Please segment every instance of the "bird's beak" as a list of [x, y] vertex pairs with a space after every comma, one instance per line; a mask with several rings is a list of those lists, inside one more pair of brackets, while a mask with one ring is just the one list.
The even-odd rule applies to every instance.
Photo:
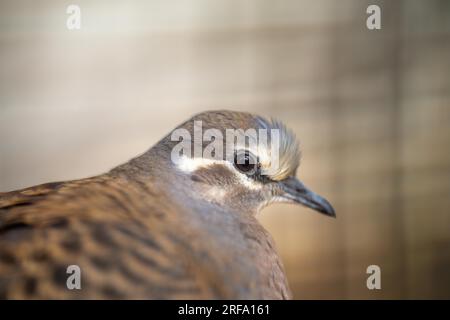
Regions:
[[282, 197], [290, 202], [299, 203], [305, 206], [313, 209], [319, 212], [332, 217], [336, 217], [335, 210], [328, 201], [324, 198], [306, 188], [301, 181], [294, 177], [290, 177], [282, 181], [281, 180]]

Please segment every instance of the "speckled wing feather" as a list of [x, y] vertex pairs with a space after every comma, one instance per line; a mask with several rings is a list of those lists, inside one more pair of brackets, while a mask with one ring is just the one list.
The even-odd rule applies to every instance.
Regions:
[[[24, 298], [77, 299], [117, 298], [158, 299], [189, 298], [225, 298], [228, 294], [217, 283], [217, 279], [202, 268], [202, 262], [197, 263], [183, 237], [183, 232], [173, 212], [177, 210], [165, 197], [147, 185], [129, 183], [125, 180], [105, 175], [95, 178], [68, 182], [47, 184], [13, 192], [0, 194], [0, 298], [20, 299]], [[66, 286], [68, 266], [74, 264], [81, 268], [81, 290], [69, 290]]]
[[22, 206], [29, 205], [38, 200], [57, 190], [59, 187], [65, 184], [62, 182], [56, 182], [54, 183], [49, 183], [36, 186], [20, 190], [9, 192], [4, 193], [0, 193], [0, 212], [3, 212], [9, 209]]

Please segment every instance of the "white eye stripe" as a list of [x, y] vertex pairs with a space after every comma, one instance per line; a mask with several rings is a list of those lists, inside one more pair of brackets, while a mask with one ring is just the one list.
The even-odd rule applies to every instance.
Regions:
[[223, 160], [217, 160], [205, 158], [191, 158], [186, 156], [182, 156], [176, 165], [179, 170], [186, 173], [191, 173], [201, 168], [206, 168], [213, 165], [219, 164], [227, 167], [230, 171], [234, 173], [241, 183], [250, 189], [255, 190], [260, 189], [261, 187], [260, 183], [256, 182], [248, 177], [244, 174], [239, 172], [230, 162]]
[[182, 171], [187, 173], [191, 173], [201, 168], [209, 166], [216, 164], [224, 164], [227, 162], [223, 160], [217, 160], [205, 158], [193, 158], [185, 156], [182, 156], [176, 164], [178, 169]]

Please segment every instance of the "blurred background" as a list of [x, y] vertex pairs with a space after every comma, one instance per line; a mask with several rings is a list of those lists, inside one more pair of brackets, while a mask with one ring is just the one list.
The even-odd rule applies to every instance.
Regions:
[[[450, 1], [364, 1], [360, 0], [268, 1], [202, 1], [2, 0], [0, 4], [0, 193], [49, 181], [81, 178], [102, 173], [145, 151], [175, 126], [195, 113], [210, 109], [243, 110], [278, 118], [294, 129], [301, 141], [304, 155], [298, 175], [310, 187], [330, 200], [336, 208], [338, 219], [329, 219], [310, 210], [286, 205], [275, 205], [262, 211], [261, 221], [274, 237], [283, 260], [295, 299], [450, 298]], [[381, 30], [368, 30], [366, 9], [371, 3], [381, 6]], [[81, 30], [68, 30], [66, 9], [71, 3], [81, 7]], [[381, 266], [381, 290], [368, 290], [366, 268], [372, 264]]]

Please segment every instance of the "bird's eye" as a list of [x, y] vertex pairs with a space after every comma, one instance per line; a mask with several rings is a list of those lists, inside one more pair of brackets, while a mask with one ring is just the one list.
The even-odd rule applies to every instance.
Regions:
[[241, 152], [237, 152], [235, 153], [234, 162], [235, 167], [241, 172], [250, 175], [256, 174], [259, 168], [258, 160], [253, 154], [248, 151], [243, 151]]

